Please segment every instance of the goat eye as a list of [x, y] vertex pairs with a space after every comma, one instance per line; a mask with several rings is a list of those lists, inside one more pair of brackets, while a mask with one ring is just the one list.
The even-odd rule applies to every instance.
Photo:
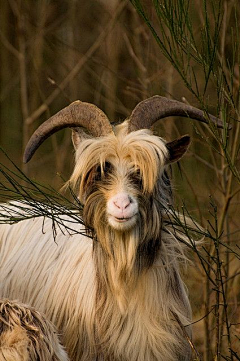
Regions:
[[100, 180], [108, 175], [112, 168], [112, 167], [111, 163], [107, 162], [105, 162], [102, 168], [99, 164], [99, 167], [98, 165], [95, 171], [95, 180]]
[[90, 170], [89, 171], [86, 175], [85, 178], [85, 183], [88, 184], [89, 184], [101, 179], [101, 168], [100, 166], [96, 166], [94, 167]]
[[109, 162], [105, 162], [104, 167], [104, 173], [107, 174], [112, 170], [112, 164]]
[[102, 170], [101, 166], [97, 166], [95, 170], [95, 172], [94, 176], [95, 180], [101, 180], [102, 176]]
[[88, 183], [95, 183], [96, 181], [100, 181], [106, 177], [108, 175], [112, 168], [112, 164], [106, 161], [103, 167], [101, 165], [97, 165], [90, 170], [87, 174], [85, 178], [85, 182]]
[[132, 175], [132, 180], [135, 185], [140, 189], [144, 188], [143, 187], [143, 181], [141, 175], [140, 170], [135, 171]]

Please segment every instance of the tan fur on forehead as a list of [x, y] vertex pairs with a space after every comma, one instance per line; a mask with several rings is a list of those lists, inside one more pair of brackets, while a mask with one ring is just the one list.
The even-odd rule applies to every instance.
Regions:
[[110, 162], [119, 173], [123, 176], [139, 169], [143, 180], [143, 191], [151, 192], [155, 185], [158, 176], [163, 170], [168, 151], [163, 140], [156, 136], [154, 136], [150, 130], [141, 130], [125, 135], [124, 128], [119, 131], [106, 137], [83, 140], [76, 152], [76, 165], [70, 181], [73, 185], [76, 185], [81, 177], [84, 178], [89, 171], [97, 165], [101, 165], [103, 169], [105, 163]]

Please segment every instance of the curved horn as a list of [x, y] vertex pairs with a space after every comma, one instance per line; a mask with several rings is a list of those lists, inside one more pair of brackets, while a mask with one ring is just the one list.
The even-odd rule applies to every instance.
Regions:
[[51, 135], [59, 130], [69, 127], [83, 127], [87, 129], [92, 135], [96, 137], [103, 136], [107, 135], [112, 132], [112, 127], [109, 120], [103, 111], [96, 106], [90, 103], [82, 102], [78, 100], [72, 103], [47, 120], [42, 124], [38, 127], [29, 140], [25, 150], [23, 160], [26, 164], [32, 157], [35, 152], [42, 143]]
[[[141, 102], [135, 107], [130, 116], [129, 121], [129, 132], [141, 129], [147, 129], [151, 127], [157, 120], [170, 116], [178, 116], [189, 117], [208, 124], [208, 119], [205, 115], [203, 111], [194, 107], [184, 104], [184, 103], [156, 95]], [[217, 118], [209, 114], [209, 119], [219, 127], [223, 129], [223, 123]]]

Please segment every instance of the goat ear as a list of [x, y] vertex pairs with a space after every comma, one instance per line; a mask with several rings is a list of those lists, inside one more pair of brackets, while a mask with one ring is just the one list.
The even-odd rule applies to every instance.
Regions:
[[167, 164], [175, 162], [179, 160], [185, 153], [188, 150], [190, 143], [191, 140], [189, 135], [185, 135], [180, 138], [175, 140], [171, 142], [166, 143], [166, 146], [168, 150], [169, 154], [169, 156], [167, 160]]
[[72, 142], [75, 150], [77, 150], [78, 147], [81, 141], [85, 138], [86, 138], [86, 134], [83, 130], [82, 128], [78, 127], [74, 128], [72, 128]]

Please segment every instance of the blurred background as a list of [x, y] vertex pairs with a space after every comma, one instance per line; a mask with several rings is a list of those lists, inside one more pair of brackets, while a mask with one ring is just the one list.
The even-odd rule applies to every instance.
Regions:
[[[42, 0], [28, 1], [4, 0], [1, 4], [0, 47], [1, 76], [0, 101], [1, 107], [0, 140], [1, 144], [11, 157], [21, 165], [21, 157], [27, 141], [38, 125], [62, 108], [77, 99], [93, 103], [105, 111], [112, 121], [124, 120], [138, 102], [154, 94], [162, 95], [180, 100], [183, 96], [192, 104], [192, 96], [184, 87], [178, 74], [161, 53], [156, 42], [133, 6], [129, 1], [122, 2], [117, 0], [81, 1], [56, 1]], [[72, 164], [70, 130], [54, 136], [43, 145], [27, 168], [28, 174], [51, 181], [56, 172], [68, 176]], [[170, 140], [177, 136], [178, 128], [170, 120], [160, 127], [164, 130], [161, 135]], [[185, 120], [180, 127], [182, 133], [190, 131], [189, 121]], [[151, 8], [151, 2], [147, 5]]]
[[[71, 102], [77, 99], [95, 104], [107, 114], [111, 121], [119, 121], [126, 118], [139, 101], [156, 94], [181, 101], [206, 110], [232, 125], [232, 130], [219, 131], [207, 125], [197, 124], [189, 119], [169, 118], [156, 125], [156, 133], [170, 141], [183, 134], [190, 134], [192, 138], [190, 150], [183, 160], [172, 167], [176, 207], [184, 206], [194, 219], [215, 234], [206, 241], [204, 253], [207, 266], [204, 270], [197, 254], [189, 254], [192, 264], [188, 270], [186, 279], [193, 308], [194, 330], [194, 343], [199, 354], [195, 359], [212, 360], [240, 360], [239, 351], [240, 324], [239, 313], [240, 292], [239, 235], [239, 114], [239, 7], [238, 0], [220, 0], [172, 1], [74, 0], [1, 0], [0, 20], [0, 145], [14, 162], [30, 177], [58, 189], [63, 185], [63, 179], [68, 179], [75, 163], [70, 130], [62, 131], [48, 139], [38, 150], [29, 164], [23, 165], [22, 156], [27, 141], [38, 125]], [[9, 160], [0, 152], [0, 161], [11, 168]]]

